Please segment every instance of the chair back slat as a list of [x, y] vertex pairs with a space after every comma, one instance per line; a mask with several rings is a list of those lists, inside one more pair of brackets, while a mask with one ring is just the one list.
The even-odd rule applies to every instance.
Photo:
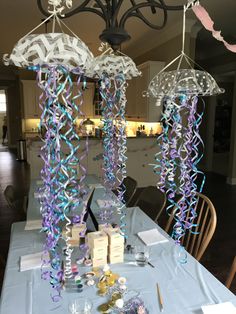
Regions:
[[[195, 241], [196, 235], [192, 236], [194, 235], [189, 231], [187, 232], [188, 236], [187, 241], [185, 244], [186, 251], [187, 249], [191, 255], [192, 254], [193, 246]], [[194, 230], [196, 232], [198, 232], [198, 227], [201, 217], [202, 214], [200, 210], [200, 214], [196, 217], [195, 218], [193, 221], [194, 225], [196, 222], [197, 226]], [[195, 213], [197, 210], [197, 208], [199, 204], [199, 198], [198, 196], [194, 207]], [[196, 219], [197, 217], [197, 222], [195, 221]], [[190, 216], [190, 212], [189, 210], [189, 214]]]
[[135, 193], [137, 188], [137, 181], [131, 177], [129, 176], [127, 176], [123, 181], [123, 183], [125, 187], [124, 200], [125, 198], [126, 207], [129, 207]]
[[230, 288], [231, 285], [236, 273], [236, 257], [235, 255], [233, 262], [228, 276], [225, 284], [227, 288]]
[[[206, 230], [204, 231], [206, 223], [209, 218], [208, 213], [209, 215], [209, 206], [205, 207], [206, 204], [204, 200], [203, 203], [204, 207], [203, 208], [205, 213], [204, 214], [202, 222], [199, 221], [199, 233], [197, 237], [197, 241], [193, 255], [196, 256], [197, 256], [201, 243], [203, 242], [205, 237], [208, 233], [208, 231]], [[208, 225], [210, 228], [210, 223]], [[202, 211], [203, 213], [203, 210]]]
[[166, 197], [165, 193], [164, 193], [156, 187], [152, 186], [147, 186], [149, 187], [144, 188], [142, 192], [140, 194], [134, 205], [140, 207], [152, 220], [156, 222], [158, 218], [163, 211], [165, 207], [166, 203]]
[[[202, 217], [203, 210], [204, 206], [204, 202], [200, 202], [200, 200], [198, 196], [197, 205], [201, 206], [199, 211], [198, 214], [193, 221], [194, 224], [196, 224], [196, 227], [193, 227], [193, 230], [188, 230], [188, 234], [190, 239], [189, 246], [190, 247], [186, 246], [186, 250], [191, 254], [193, 255], [193, 251], [195, 247], [195, 243], [197, 239], [199, 230], [200, 224]], [[197, 207], [195, 207], [195, 212], [197, 212]]]

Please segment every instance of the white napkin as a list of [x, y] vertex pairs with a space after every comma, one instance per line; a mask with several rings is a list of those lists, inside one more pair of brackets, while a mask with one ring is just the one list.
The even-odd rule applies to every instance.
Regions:
[[140, 232], [137, 233], [140, 239], [148, 246], [149, 246], [165, 242], [168, 242], [168, 239], [159, 232], [157, 228], [149, 230]]
[[216, 304], [210, 305], [202, 306], [202, 310], [204, 314], [236, 314], [236, 307], [230, 302], [225, 302], [223, 303]]
[[45, 197], [47, 194], [46, 193], [34, 192], [34, 197], [35, 199], [39, 199]]
[[120, 202], [119, 204], [119, 201], [110, 200], [98, 199], [96, 201], [98, 206], [100, 207], [98, 208], [107, 208], [115, 206], [119, 206]]
[[29, 220], [26, 222], [25, 229], [26, 230], [34, 230], [41, 229], [42, 227], [42, 220]]
[[[41, 268], [43, 262], [42, 260], [42, 256], [43, 252], [39, 252], [37, 253], [25, 255], [20, 257], [20, 270], [21, 272], [24, 271]], [[49, 260], [49, 255], [45, 256], [44, 258], [47, 260]]]
[[87, 184], [89, 188], [104, 188], [104, 186], [100, 183], [89, 183]]

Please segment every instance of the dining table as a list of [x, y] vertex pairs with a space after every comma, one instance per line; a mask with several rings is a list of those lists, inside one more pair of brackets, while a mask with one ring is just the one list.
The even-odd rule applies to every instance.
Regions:
[[[142, 231], [156, 229], [166, 238], [165, 242], [158, 243], [149, 247], [149, 260], [152, 265], [147, 264], [143, 268], [136, 263], [133, 252], [125, 252], [124, 262], [110, 265], [111, 270], [127, 279], [127, 295], [139, 296], [143, 300], [149, 314], [165, 313], [170, 314], [203, 314], [201, 307], [205, 305], [216, 304], [224, 302], [232, 302], [236, 307], [236, 296], [219, 281], [200, 263], [193, 257], [185, 251], [186, 257], [186, 263], [181, 262], [179, 255], [181, 251], [179, 246], [175, 244], [174, 240], [167, 234], [138, 207], [122, 208], [122, 215], [114, 208], [110, 221], [116, 224], [120, 223], [121, 215], [124, 219], [124, 231], [126, 239], [126, 244], [135, 247], [143, 244], [137, 234]], [[27, 217], [27, 221], [12, 224], [9, 250], [1, 296], [0, 309], [0, 314], [65, 314], [69, 313], [68, 304], [77, 298], [89, 298], [93, 304], [92, 313], [99, 313], [98, 309], [100, 305], [108, 301], [108, 296], [99, 296], [97, 286], [85, 286], [82, 292], [62, 290], [62, 297], [58, 302], [54, 302], [51, 297], [53, 290], [48, 280], [41, 279], [41, 269], [19, 271], [19, 262], [21, 256], [42, 251], [46, 235], [38, 229], [25, 230], [27, 224], [31, 221], [40, 220], [40, 205], [34, 194], [40, 184], [35, 179], [31, 184]], [[98, 223], [103, 223], [100, 213], [102, 209], [96, 200], [105, 200], [109, 197], [99, 180], [93, 176], [87, 176], [86, 181], [87, 187], [94, 190], [93, 198], [90, 208]], [[92, 267], [80, 266], [79, 271], [81, 275], [90, 270]], [[163, 305], [163, 310], [160, 305], [160, 299], [157, 292], [157, 284], [160, 289]]]

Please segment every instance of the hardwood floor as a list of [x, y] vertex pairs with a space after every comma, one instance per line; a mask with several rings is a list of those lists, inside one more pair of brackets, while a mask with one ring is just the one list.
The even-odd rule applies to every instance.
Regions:
[[[227, 185], [225, 177], [211, 173], [208, 173], [206, 182], [203, 193], [207, 195], [212, 201], [217, 211], [218, 220], [216, 232], [207, 250], [202, 259], [202, 264], [220, 280], [224, 283], [230, 268], [231, 264], [236, 253], [236, 228], [235, 224], [236, 218], [236, 186]], [[3, 193], [7, 185], [11, 184], [22, 191], [23, 193], [28, 190], [30, 182], [29, 177], [30, 173], [28, 163], [16, 161], [15, 152], [9, 152], [5, 147], [0, 147], [0, 240], [0, 254], [6, 261], [8, 250], [11, 224], [17, 221], [24, 220], [24, 216], [19, 212], [12, 210], [6, 203]], [[4, 272], [4, 265], [0, 260], [0, 290], [1, 288]], [[230, 289], [236, 294], [236, 277]], [[140, 193], [141, 189], [138, 189], [136, 196]]]

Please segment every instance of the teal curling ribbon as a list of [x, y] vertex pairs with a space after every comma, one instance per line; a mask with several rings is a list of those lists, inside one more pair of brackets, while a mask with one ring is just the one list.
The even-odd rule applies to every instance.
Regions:
[[100, 93], [103, 99], [102, 104], [103, 135], [103, 165], [104, 185], [106, 189], [106, 193], [109, 195], [113, 189], [115, 189], [117, 184], [116, 175], [116, 171], [117, 163], [116, 165], [117, 153], [116, 137], [115, 114], [115, 105], [116, 99], [115, 94], [112, 89], [112, 81], [106, 73], [103, 74], [100, 81]]
[[[193, 221], [196, 217], [197, 192], [201, 192], [205, 181], [205, 177], [203, 173], [196, 168], [204, 153], [199, 153], [200, 148], [202, 152], [203, 143], [199, 133], [199, 128], [202, 120], [203, 112], [198, 113], [197, 108], [198, 99], [197, 96], [188, 96], [184, 94], [178, 97], [166, 97], [164, 100], [164, 110], [162, 115], [163, 131], [162, 135], [157, 139], [160, 146], [160, 153], [156, 154], [156, 160], [157, 164], [154, 168], [155, 172], [160, 175], [160, 179], [158, 186], [162, 191], [166, 192], [168, 200], [167, 212], [170, 214], [174, 209], [174, 214], [175, 223], [173, 229], [172, 235], [178, 245], [182, 243], [182, 239], [187, 229], [194, 234], [196, 225]], [[199, 189], [196, 183], [196, 181], [200, 174], [203, 178]], [[186, 262], [186, 255], [184, 259], [183, 254], [180, 262]]]
[[100, 85], [100, 92], [103, 100], [102, 109], [103, 121], [104, 125], [103, 130], [104, 135], [103, 144], [104, 151], [103, 160], [104, 184], [108, 194], [113, 189], [117, 187], [117, 190], [119, 202], [117, 210], [120, 215], [120, 228], [123, 234], [125, 234], [125, 203], [124, 199], [125, 187], [123, 183], [124, 179], [126, 176], [126, 159], [127, 161], [126, 153], [127, 149], [126, 130], [125, 110], [126, 102], [126, 87], [127, 85], [124, 74], [120, 74], [113, 77], [104, 72], [101, 78]]
[[126, 155], [127, 147], [126, 128], [125, 109], [127, 100], [126, 99], [126, 91], [127, 85], [126, 80], [124, 74], [120, 74], [116, 76], [114, 80], [116, 92], [116, 116], [117, 136], [118, 156], [117, 171], [116, 173], [119, 184], [117, 189], [118, 193], [119, 204], [117, 209], [120, 214], [120, 228], [124, 236], [126, 236], [125, 231], [126, 224], [125, 219], [126, 214], [125, 211], [126, 210], [124, 196], [126, 189], [124, 183], [123, 183], [127, 173], [126, 168], [126, 163], [127, 159]]
[[[60, 299], [63, 277], [68, 278], [72, 276], [71, 265], [71, 255], [73, 251], [69, 242], [70, 238], [69, 234], [71, 221], [69, 215], [75, 215], [79, 205], [81, 204], [84, 190], [83, 183], [85, 169], [81, 164], [81, 160], [79, 157], [80, 139], [76, 131], [76, 121], [78, 114], [82, 115], [80, 107], [82, 103], [82, 93], [79, 88], [79, 85], [82, 74], [81, 69], [76, 69], [72, 72], [78, 77], [77, 84], [77, 91], [75, 96], [73, 96], [73, 84], [70, 71], [66, 67], [59, 65], [52, 66], [46, 65], [33, 69], [37, 71], [38, 86], [43, 90], [40, 99], [40, 105], [42, 112], [40, 127], [45, 129], [44, 143], [41, 154], [44, 164], [41, 174], [44, 183], [43, 187], [40, 191], [42, 195], [40, 202], [43, 221], [42, 225], [42, 229], [46, 234], [46, 242], [44, 248], [43, 264], [47, 262], [45, 255], [49, 252], [52, 270], [48, 272], [43, 271], [42, 278], [50, 278], [50, 282], [56, 293], [53, 297], [54, 302]], [[61, 264], [62, 259], [59, 242], [62, 237], [61, 225], [64, 224], [66, 229], [66, 248], [65, 269], [62, 269]], [[83, 221], [84, 214], [82, 211], [81, 217]]]

